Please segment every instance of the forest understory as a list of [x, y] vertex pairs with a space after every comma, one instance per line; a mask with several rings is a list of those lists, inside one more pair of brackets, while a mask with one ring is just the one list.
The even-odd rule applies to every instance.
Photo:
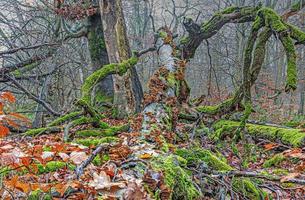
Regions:
[[[98, 16], [90, 21], [99, 27], [91, 27], [87, 35], [92, 63], [98, 63], [91, 74], [86, 77], [78, 89], [81, 95], [74, 99], [67, 112], [57, 112], [52, 109], [51, 104], [37, 97], [17, 81], [21, 79], [15, 71], [25, 66], [0, 68], [2, 81], [8, 81], [15, 87], [22, 91], [48, 113], [47, 123], [32, 128], [33, 121], [13, 110], [11, 105], [18, 102], [10, 90], [0, 92], [0, 199], [27, 199], [31, 200], [48, 199], [87, 199], [110, 200], [114, 199], [135, 200], [182, 200], [227, 199], [272, 200], [305, 199], [305, 116], [299, 116], [301, 120], [279, 124], [258, 120], [260, 114], [254, 102], [254, 89], [269, 54], [267, 50], [269, 38], [274, 38], [282, 47], [285, 57], [284, 83], [276, 97], [282, 93], [293, 94], [299, 84], [297, 60], [302, 58], [297, 52], [297, 47], [303, 47], [305, 43], [305, 32], [300, 28], [291, 24], [288, 19], [302, 11], [305, 6], [305, 2], [297, 1], [281, 15], [273, 9], [260, 3], [250, 6], [229, 6], [217, 12], [208, 20], [199, 24], [191, 18], [184, 17], [181, 22], [187, 35], [180, 38], [169, 26], [163, 26], [154, 32], [152, 46], [138, 51], [131, 51], [127, 34], [122, 1], [101, 0], [92, 2], [86, 11], [77, 10], [77, 14], [72, 20]], [[203, 103], [207, 97], [192, 99], [190, 95], [191, 89], [186, 80], [186, 69], [193, 67], [190, 63], [201, 43], [214, 36], [227, 24], [243, 24], [248, 23], [250, 30], [243, 50], [241, 80], [239, 86], [224, 100], [217, 103], [208, 100], [208, 105]], [[147, 90], [143, 95], [141, 84], [135, 67], [149, 52], [158, 57], [158, 67], [148, 82]], [[69, 28], [64, 26], [64, 21], [74, 13], [68, 13], [73, 3], [59, 0], [54, 2], [54, 10], [56, 18], [55, 40], [61, 37], [62, 32]], [[99, 96], [99, 89], [104, 89], [102, 83], [107, 82], [106, 90], [111, 90], [111, 97], [104, 95]], [[12, 49], [1, 53], [8, 54], [17, 52], [21, 49]], [[212, 85], [207, 85], [210, 93]], [[101, 55], [106, 56], [100, 61]]]

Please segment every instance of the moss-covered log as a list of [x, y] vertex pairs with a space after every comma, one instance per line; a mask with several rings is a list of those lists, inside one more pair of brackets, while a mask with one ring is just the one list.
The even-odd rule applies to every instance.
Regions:
[[128, 125], [125, 125], [121, 126], [114, 126], [109, 128], [103, 129], [99, 129], [83, 130], [77, 131], [75, 136], [80, 137], [105, 137], [114, 136], [118, 134], [119, 133], [128, 131], [129, 127]]
[[52, 126], [53, 127], [48, 127], [35, 129], [31, 129], [25, 132], [25, 135], [30, 136], [36, 136], [42, 134], [57, 133], [61, 131], [62, 129], [60, 127]]
[[[256, 138], [262, 138], [267, 139], [273, 141], [281, 142], [281, 143], [295, 147], [301, 147], [305, 145], [305, 134], [301, 129], [283, 128], [261, 125], [247, 123], [245, 127], [246, 127], [246, 133]], [[239, 127], [240, 123], [235, 121], [223, 120], [219, 120], [221, 121], [216, 122], [213, 126], [215, 133], [214, 132], [216, 138], [220, 138], [224, 136], [225, 135], [231, 135]]]

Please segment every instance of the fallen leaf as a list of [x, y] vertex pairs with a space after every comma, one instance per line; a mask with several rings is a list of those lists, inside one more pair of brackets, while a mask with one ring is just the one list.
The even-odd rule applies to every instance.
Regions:
[[55, 153], [53, 152], [43, 152], [41, 156], [42, 159], [46, 159], [51, 158], [53, 157]]
[[68, 155], [65, 153], [59, 153], [58, 155], [60, 156], [62, 160], [66, 162], [67, 160], [68, 162], [69, 157], [70, 159], [69, 155]]
[[265, 145], [264, 146], [265, 150], [267, 150], [268, 151], [273, 149], [279, 146], [279, 144], [274, 143], [270, 143]]
[[85, 152], [72, 152], [70, 155], [70, 159], [74, 164], [78, 165], [80, 164], [88, 158], [88, 157]]
[[147, 193], [142, 189], [144, 188], [139, 187], [135, 182], [132, 182], [128, 183], [128, 186], [124, 194], [124, 196], [123, 194], [125, 200], [141, 200], [139, 199], [143, 200], [147, 199]]
[[111, 182], [110, 178], [111, 177], [107, 175], [106, 172], [102, 171], [98, 175], [95, 171], [93, 175], [93, 180], [89, 182], [89, 186], [93, 187], [97, 190], [102, 189], [108, 189], [108, 190], [115, 186], [121, 188], [127, 187], [126, 186], [125, 182]]
[[141, 159], [148, 159], [152, 158], [152, 155], [147, 153], [145, 153], [139, 156]]

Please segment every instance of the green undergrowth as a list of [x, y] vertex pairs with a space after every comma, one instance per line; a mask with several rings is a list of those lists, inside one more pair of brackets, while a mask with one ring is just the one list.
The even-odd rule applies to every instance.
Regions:
[[280, 153], [281, 154], [277, 154], [275, 155], [271, 158], [265, 161], [263, 165], [264, 168], [269, 168], [274, 166], [278, 166], [281, 162], [285, 160], [287, 158], [284, 155]]
[[[201, 163], [203, 163], [211, 170], [213, 170], [221, 172], [228, 172], [236, 169], [227, 164], [227, 162], [220, 152], [213, 153], [209, 150], [203, 149], [196, 147], [193, 148], [187, 149], [177, 149], [175, 153], [183, 158], [187, 161], [186, 165], [189, 166], [197, 166]], [[247, 178], [233, 178], [232, 182], [234, 187], [234, 190], [239, 192], [241, 193], [246, 197], [250, 199], [260, 199], [260, 197], [262, 197], [266, 196], [266, 193], [259, 189], [254, 180]]]
[[44, 128], [31, 129], [25, 132], [25, 135], [30, 136], [36, 136], [42, 134], [46, 134], [54, 132], [60, 132], [61, 130], [61, 128], [57, 127], [42, 127]]
[[74, 143], [80, 144], [88, 147], [95, 146], [96, 146], [103, 143], [114, 143], [120, 140], [116, 137], [109, 137], [97, 138], [93, 138], [89, 137], [91, 138], [83, 138], [85, 139], [78, 138], [74, 139], [73, 142]]
[[70, 170], [74, 170], [76, 167], [75, 165], [68, 163], [60, 161], [50, 161], [45, 164], [45, 166], [42, 164], [37, 164], [38, 172], [40, 174], [52, 172], [54, 172], [60, 169], [67, 168]]
[[[271, 126], [261, 125], [251, 124], [247, 123], [246, 126], [246, 132], [250, 135], [256, 137], [264, 138], [273, 141], [279, 141], [283, 143], [283, 144], [290, 145], [294, 147], [301, 147], [305, 142], [305, 133], [303, 132], [299, 129], [294, 129], [280, 128]], [[213, 125], [214, 130], [215, 130], [213, 138], [217, 140], [222, 138], [226, 135], [233, 136], [232, 133], [239, 127], [240, 123], [235, 121], [224, 120], [220, 120]]]
[[66, 122], [70, 120], [72, 120], [80, 116], [83, 113], [80, 111], [74, 111], [76, 112], [72, 112], [67, 114], [60, 117], [59, 117], [52, 122], [47, 125], [49, 127], [57, 126], [61, 125]]
[[[38, 163], [36, 164], [37, 168], [37, 173], [39, 174], [43, 174], [57, 171], [57, 170], [66, 168], [70, 170], [74, 170], [76, 167], [74, 164], [68, 163], [61, 161], [50, 161], [44, 164]], [[10, 172], [15, 171], [9, 167], [4, 167], [0, 169], [0, 175], [3, 176], [7, 176]], [[30, 166], [28, 169], [24, 167], [22, 167], [19, 173], [24, 174], [29, 172], [34, 172], [34, 168]]]
[[203, 162], [208, 166], [215, 170], [222, 171], [228, 171], [235, 170], [229, 165], [228, 165], [224, 159], [219, 159], [218, 156], [214, 155], [211, 151], [203, 149], [198, 148], [195, 148], [191, 149], [177, 149], [175, 153], [183, 158], [187, 160], [187, 164], [190, 165], [196, 165], [200, 162]]
[[249, 178], [233, 178], [232, 181], [232, 185], [234, 190], [237, 191], [249, 199], [254, 200], [269, 199], [267, 193], [258, 188], [255, 182]]
[[124, 125], [122, 126], [115, 126], [105, 129], [99, 129], [83, 130], [77, 131], [76, 134], [77, 137], [105, 137], [114, 136], [121, 132], [125, 132], [128, 131], [129, 127], [129, 125]]
[[191, 177], [191, 172], [190, 172], [182, 167], [187, 165], [187, 160], [179, 156], [173, 155], [168, 155], [170, 156], [162, 157], [158, 157], [154, 159], [151, 163], [152, 165], [152, 169], [158, 171], [162, 171], [164, 175], [164, 179], [165, 183], [172, 191], [170, 199], [190, 200], [199, 198], [200, 194], [200, 193], [195, 186]]
[[52, 198], [50, 194], [47, 194], [42, 191], [39, 189], [36, 190], [31, 192], [28, 198], [26, 199], [29, 200], [52, 200]]

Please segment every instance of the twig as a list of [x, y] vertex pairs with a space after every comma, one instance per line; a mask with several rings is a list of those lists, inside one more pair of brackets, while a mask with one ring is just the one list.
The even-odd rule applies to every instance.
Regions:
[[7, 75], [6, 74], [6, 78], [10, 80], [14, 85], [25, 93], [32, 99], [43, 106], [46, 110], [55, 116], [59, 116], [61, 115], [60, 113], [53, 110], [48, 103], [40, 99], [33, 94], [24, 87], [16, 80], [14, 78]]
[[237, 170], [226, 172], [220, 172], [212, 170], [204, 170], [204, 173], [206, 173], [210, 174], [215, 177], [225, 176], [232, 177], [237, 176], [248, 177], [252, 177], [269, 180], [270, 181], [281, 181], [287, 183], [293, 183], [303, 185], [305, 185], [305, 181], [304, 179], [300, 179], [292, 178], [286, 180], [282, 180], [282, 178], [282, 177], [277, 176], [273, 175], [267, 176], [256, 172], [244, 171], [237, 171]]
[[136, 56], [138, 57], [142, 56], [142, 55], [152, 51], [155, 51], [156, 49], [156, 47], [150, 47], [150, 48], [142, 50], [138, 52], [135, 52]]
[[75, 169], [77, 179], [79, 179], [81, 175], [82, 175], [84, 170], [94, 159], [101, 151], [105, 151], [105, 150], [109, 149], [110, 145], [111, 144], [105, 143], [104, 144], [100, 144], [92, 153], [89, 158], [80, 164], [76, 169], [76, 171]]
[[45, 43], [41, 44], [35, 45], [24, 47], [15, 48], [3, 51], [0, 52], [0, 54], [1, 56], [7, 54], [12, 54], [18, 51], [24, 50], [35, 49], [40, 48], [38, 47], [49, 46], [58, 46], [61, 44], [55, 43]]

